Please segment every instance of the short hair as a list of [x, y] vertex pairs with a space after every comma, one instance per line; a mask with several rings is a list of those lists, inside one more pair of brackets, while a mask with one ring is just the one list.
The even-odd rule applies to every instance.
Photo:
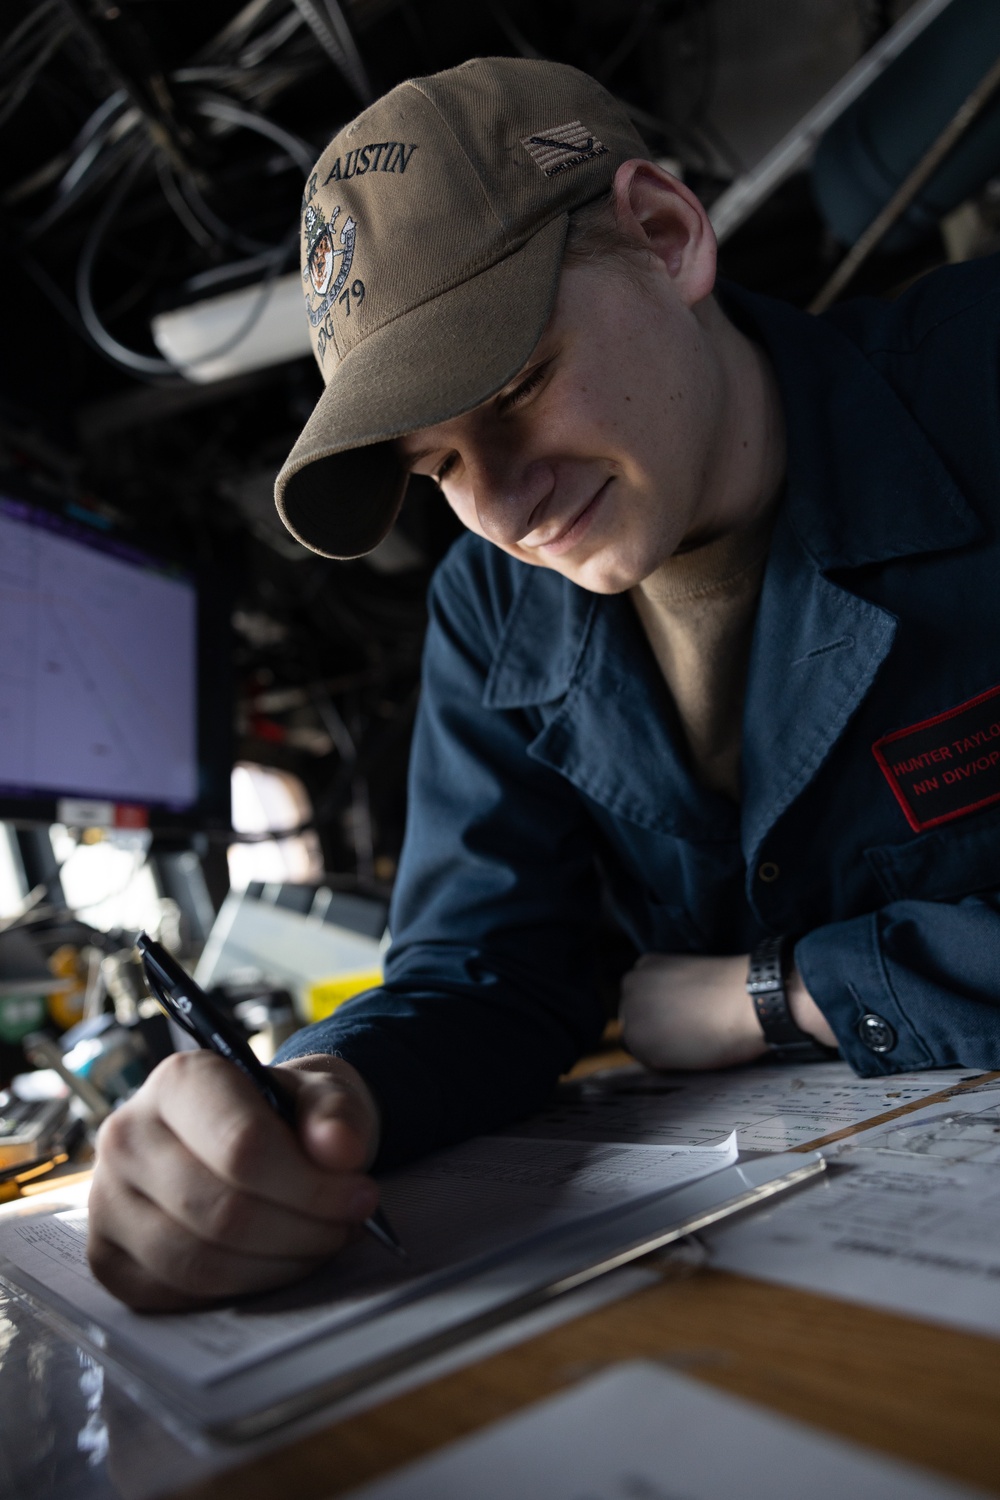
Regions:
[[648, 265], [652, 252], [635, 237], [622, 229], [618, 221], [613, 189], [570, 212], [563, 259], [564, 267], [593, 264], [601, 260], [612, 260], [622, 272], [638, 282], [643, 268]]

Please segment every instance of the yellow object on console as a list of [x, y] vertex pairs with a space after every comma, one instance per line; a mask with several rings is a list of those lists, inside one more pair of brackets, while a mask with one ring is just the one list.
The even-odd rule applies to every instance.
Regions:
[[318, 981], [305, 987], [304, 996], [307, 1021], [311, 1023], [325, 1019], [341, 1004], [356, 995], [381, 984], [383, 976], [381, 968], [349, 972]]

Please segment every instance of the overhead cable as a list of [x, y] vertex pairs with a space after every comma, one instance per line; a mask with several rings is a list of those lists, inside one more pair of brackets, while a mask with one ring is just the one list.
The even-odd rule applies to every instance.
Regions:
[[315, 157], [315, 149], [299, 137], [267, 117], [223, 98], [206, 97], [199, 100], [196, 105], [197, 111], [207, 117], [246, 128], [268, 138], [283, 148], [287, 155], [301, 168], [304, 178], [311, 171]]
[[97, 312], [93, 297], [93, 278], [94, 268], [108, 229], [140, 173], [152, 158], [153, 146], [147, 145], [139, 150], [111, 193], [85, 239], [77, 266], [76, 283], [77, 303], [81, 318], [91, 338], [112, 360], [129, 370], [145, 375], [173, 375], [175, 371], [170, 363], [160, 358], [140, 353], [124, 345], [107, 330]]
[[343, 13], [335, 0], [323, 0], [323, 8], [314, 0], [294, 0], [294, 4], [326, 53], [363, 104], [369, 104], [374, 96], [370, 81]]

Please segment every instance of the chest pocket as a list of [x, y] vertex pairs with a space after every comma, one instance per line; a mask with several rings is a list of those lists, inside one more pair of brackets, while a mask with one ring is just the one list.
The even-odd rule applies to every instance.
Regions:
[[934, 830], [900, 844], [876, 846], [865, 850], [865, 857], [886, 895], [890, 900], [907, 899], [953, 900], [980, 892], [1000, 889], [1000, 810], [994, 809]]

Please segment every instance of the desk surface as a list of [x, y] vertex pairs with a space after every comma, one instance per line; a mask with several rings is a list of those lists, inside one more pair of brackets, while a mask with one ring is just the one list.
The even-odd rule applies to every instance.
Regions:
[[683, 1280], [670, 1279], [466, 1369], [429, 1384], [280, 1452], [184, 1491], [185, 1500], [271, 1500], [283, 1491], [304, 1500], [336, 1495], [575, 1382], [620, 1359], [638, 1356], [664, 1360], [677, 1370], [791, 1416], [992, 1490], [1000, 1490], [1000, 1343], [704, 1269]]
[[667, 1260], [655, 1265], [657, 1283], [286, 1446], [191, 1485], [178, 1447], [120, 1393], [103, 1384], [92, 1361], [52, 1335], [29, 1308], [8, 1303], [0, 1315], [0, 1495], [35, 1500], [127, 1500], [147, 1490], [151, 1471], [163, 1479], [161, 1493], [192, 1500], [271, 1500], [276, 1492], [311, 1500], [340, 1494], [623, 1359], [639, 1356], [662, 1360], [675, 1369], [787, 1415], [1000, 1493], [1000, 1341]]

